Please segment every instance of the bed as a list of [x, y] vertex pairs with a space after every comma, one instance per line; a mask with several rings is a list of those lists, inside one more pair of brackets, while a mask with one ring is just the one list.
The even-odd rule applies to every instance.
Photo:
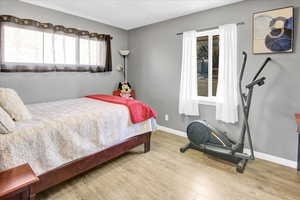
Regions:
[[33, 117], [33, 119], [16, 123], [17, 127], [13, 133], [0, 136], [0, 171], [18, 166], [25, 163], [29, 164], [40, 180], [32, 187], [31, 194], [32, 200], [35, 196], [35, 194], [72, 177], [120, 155], [139, 145], [144, 144], [146, 152], [150, 150], [150, 140], [151, 132], [156, 129], [156, 122], [154, 117], [140, 123], [134, 124], [131, 121], [128, 108], [123, 105], [115, 104], [88, 98], [73, 99], [46, 103], [27, 105], [27, 106]]

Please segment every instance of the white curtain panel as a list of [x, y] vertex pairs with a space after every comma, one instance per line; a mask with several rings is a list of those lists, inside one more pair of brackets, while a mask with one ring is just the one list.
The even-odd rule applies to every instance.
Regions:
[[179, 114], [182, 114], [192, 116], [199, 116], [198, 103], [195, 99], [197, 95], [197, 64], [196, 31], [183, 32], [182, 58], [181, 80], [180, 84], [179, 107]]
[[238, 120], [238, 106], [237, 83], [237, 75], [238, 77], [237, 70], [237, 24], [229, 24], [225, 25], [219, 27], [220, 37], [219, 46], [220, 50], [219, 59], [219, 72], [217, 93], [216, 102], [216, 119], [228, 123], [236, 123]]

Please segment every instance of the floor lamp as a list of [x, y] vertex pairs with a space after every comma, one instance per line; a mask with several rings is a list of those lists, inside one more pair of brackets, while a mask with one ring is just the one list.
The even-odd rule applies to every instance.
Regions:
[[127, 82], [127, 76], [126, 61], [126, 57], [129, 55], [130, 51], [128, 50], [120, 50], [119, 52], [122, 57], [123, 55], [124, 63], [124, 67], [123, 65], [124, 69], [123, 67], [124, 73], [124, 82]]

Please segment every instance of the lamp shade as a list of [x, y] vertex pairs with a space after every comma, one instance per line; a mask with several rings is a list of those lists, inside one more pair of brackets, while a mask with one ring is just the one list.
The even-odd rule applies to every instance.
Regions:
[[128, 50], [119, 50], [120, 55], [125, 56], [129, 55], [130, 51]]

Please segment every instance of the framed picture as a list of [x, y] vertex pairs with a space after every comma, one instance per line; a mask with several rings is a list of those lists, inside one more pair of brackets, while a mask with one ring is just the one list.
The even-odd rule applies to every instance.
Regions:
[[286, 53], [293, 52], [294, 28], [294, 7], [286, 7], [288, 8], [283, 8], [266, 11], [255, 13], [253, 16], [253, 54], [279, 53]]

